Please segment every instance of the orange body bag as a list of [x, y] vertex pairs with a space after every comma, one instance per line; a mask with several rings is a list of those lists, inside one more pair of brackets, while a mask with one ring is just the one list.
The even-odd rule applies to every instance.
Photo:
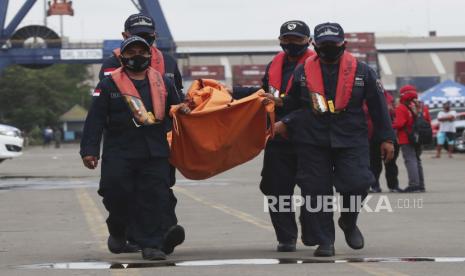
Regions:
[[195, 180], [201, 180], [211, 177], [248, 161], [257, 156], [264, 148], [268, 139], [273, 135], [274, 113], [274, 106], [272, 102], [264, 104], [265, 98], [263, 89], [245, 98], [234, 101], [223, 85], [214, 80], [205, 79], [195, 81], [190, 88], [187, 96], [190, 101], [192, 112], [188, 114], [181, 114], [176, 112], [178, 106], [173, 106], [171, 112], [173, 119], [173, 125], [170, 162], [187, 178]]

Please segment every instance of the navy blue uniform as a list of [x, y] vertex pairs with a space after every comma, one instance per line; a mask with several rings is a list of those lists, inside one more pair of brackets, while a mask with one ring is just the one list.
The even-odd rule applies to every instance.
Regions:
[[[349, 197], [356, 195], [365, 198], [367, 190], [375, 180], [370, 170], [367, 122], [362, 106], [366, 101], [374, 126], [374, 135], [381, 141], [394, 140], [394, 133], [392, 129], [383, 90], [375, 72], [364, 63], [358, 62], [356, 77], [351, 98], [345, 110], [340, 113], [332, 113], [318, 114], [313, 111], [309, 92], [307, 88], [304, 66], [298, 66], [295, 71], [293, 84], [288, 96], [284, 100], [284, 109], [291, 113], [283, 118], [282, 122], [286, 124], [292, 141], [295, 146], [298, 157], [298, 169], [296, 179], [302, 190], [302, 195], [311, 197], [311, 206], [316, 207], [316, 196], [333, 194], [333, 184], [342, 197], [344, 207], [349, 207]], [[311, 223], [309, 227], [317, 238], [319, 244], [333, 244], [335, 235], [332, 212], [319, 212], [315, 213], [305, 213], [305, 220]], [[338, 65], [321, 64], [327, 100], [335, 100], [338, 77]], [[355, 226], [358, 212], [343, 212], [341, 216], [345, 224], [350, 227]]]
[[[262, 179], [260, 183], [260, 189], [264, 195], [277, 197], [282, 196], [293, 196], [296, 183], [295, 177], [297, 170], [297, 157], [293, 145], [288, 141], [278, 135], [273, 139], [268, 141], [264, 153], [263, 168], [261, 173]], [[270, 209], [270, 216], [279, 243], [295, 243], [298, 231], [294, 212], [275, 212]], [[285, 91], [288, 83], [298, 63], [286, 60], [283, 65], [280, 91]], [[239, 99], [251, 95], [259, 89], [257, 88], [243, 88], [235, 87], [233, 97]], [[262, 89], [269, 93], [269, 70], [271, 62], [267, 67], [262, 82]], [[306, 231], [302, 230], [302, 239], [305, 244], [313, 244], [313, 239], [310, 234], [310, 230]], [[276, 119], [279, 120], [288, 113], [285, 110], [277, 106], [275, 109]], [[308, 224], [302, 222], [303, 218], [302, 214], [300, 217], [302, 228]], [[305, 212], [305, 208], [301, 208], [301, 214]]]
[[[169, 181], [169, 147], [166, 137], [166, 127], [164, 123], [148, 126], [135, 127], [132, 114], [120, 92], [111, 78], [104, 78], [98, 85], [85, 123], [80, 153], [82, 157], [87, 156], [100, 156], [100, 146], [102, 135], [104, 139], [102, 157], [101, 179], [98, 193], [103, 197], [103, 202], [109, 213], [107, 224], [110, 234], [118, 238], [127, 238], [127, 234], [143, 248], [160, 248], [163, 236], [169, 227], [177, 223], [174, 208], [176, 202], [171, 199]], [[143, 102], [148, 111], [153, 111], [149, 82], [147, 77], [145, 80], [133, 80], [134, 85], [139, 92]], [[168, 118], [169, 106], [180, 103], [176, 90], [170, 79], [165, 77], [164, 81], [167, 92], [166, 109], [166, 118]]]
[[[176, 92], [179, 98], [183, 101], [184, 99], [184, 95], [182, 91], [183, 88], [182, 79], [176, 60], [171, 56], [162, 52], [164, 63], [165, 73], [165, 77], [171, 79], [174, 84], [176, 88]], [[113, 53], [109, 58], [105, 59], [102, 65], [99, 75], [99, 79], [101, 80], [111, 73], [105, 71], [109, 70], [114, 69], [121, 67], [119, 59]], [[176, 181], [176, 169], [170, 165], [170, 185], [173, 186]], [[167, 124], [168, 130], [171, 130], [171, 121], [167, 119]]]

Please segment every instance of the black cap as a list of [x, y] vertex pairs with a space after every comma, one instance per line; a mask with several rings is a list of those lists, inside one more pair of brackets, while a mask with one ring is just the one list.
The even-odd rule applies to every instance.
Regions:
[[339, 43], [344, 41], [345, 40], [343, 28], [337, 23], [333, 23], [327, 22], [328, 23], [323, 23], [316, 26], [314, 30], [314, 40], [316, 44], [320, 44], [326, 42], [334, 42]]
[[122, 42], [120, 47], [121, 51], [121, 53], [125, 51], [127, 47], [133, 44], [138, 44], [136, 43], [143, 45], [149, 52], [150, 50], [150, 46], [143, 38], [136, 36], [131, 36]]
[[148, 16], [141, 14], [134, 14], [129, 16], [125, 23], [125, 31], [126, 31], [134, 35], [134, 34], [145, 33], [154, 33], [155, 31], [155, 24], [153, 20], [153, 19]]
[[280, 38], [286, 35], [293, 35], [301, 37], [310, 37], [310, 29], [307, 24], [302, 21], [296, 20], [291, 20], [293, 21], [288, 21], [283, 24], [282, 25], [280, 29]]

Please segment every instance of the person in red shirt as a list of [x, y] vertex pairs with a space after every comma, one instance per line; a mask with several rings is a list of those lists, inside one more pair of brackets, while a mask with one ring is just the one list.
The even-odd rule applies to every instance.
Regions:
[[421, 156], [421, 147], [417, 145], [413, 145], [409, 139], [408, 135], [413, 129], [413, 125], [419, 110], [423, 113], [425, 120], [431, 120], [429, 113], [417, 99], [418, 95], [417, 89], [411, 85], [405, 85], [400, 90], [400, 103], [396, 109], [395, 114], [395, 119], [393, 123], [393, 127], [397, 132], [397, 138], [401, 149], [408, 175], [408, 185], [402, 192], [425, 192], [424, 183], [424, 178], [422, 164], [420, 156]]

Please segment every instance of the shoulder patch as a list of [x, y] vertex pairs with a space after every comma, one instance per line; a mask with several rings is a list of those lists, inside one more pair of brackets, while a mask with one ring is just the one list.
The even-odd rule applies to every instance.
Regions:
[[108, 76], [111, 75], [112, 72], [118, 69], [119, 68], [106, 68], [102, 71], [104, 72], [104, 76]]
[[355, 79], [354, 85], [358, 87], [364, 87], [365, 85], [364, 79], [363, 76], [356, 76]]
[[94, 89], [94, 90], [92, 94], [92, 96], [96, 97], [100, 96], [101, 92], [101, 89], [98, 88]]

